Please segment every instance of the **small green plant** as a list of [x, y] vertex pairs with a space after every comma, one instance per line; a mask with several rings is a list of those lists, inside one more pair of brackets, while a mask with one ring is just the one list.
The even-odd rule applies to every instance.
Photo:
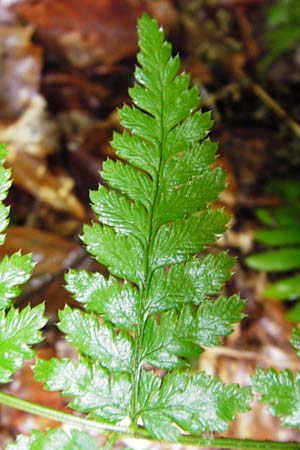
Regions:
[[[225, 431], [238, 413], [249, 410], [252, 395], [250, 387], [240, 387], [236, 384], [224, 385], [219, 378], [213, 378], [204, 372], [195, 373], [189, 363], [209, 346], [219, 345], [220, 338], [232, 332], [232, 325], [242, 319], [244, 303], [237, 294], [227, 298], [220, 294], [223, 283], [228, 279], [234, 260], [225, 253], [204, 255], [203, 250], [223, 232], [228, 219], [222, 210], [212, 209], [211, 204], [224, 186], [224, 174], [220, 168], [210, 168], [216, 157], [216, 146], [208, 137], [211, 123], [210, 115], [197, 110], [199, 103], [197, 88], [189, 89], [189, 77], [185, 74], [177, 75], [180, 59], [171, 55], [171, 46], [164, 41], [164, 34], [155, 21], [144, 15], [139, 22], [139, 43], [138, 66], [135, 71], [136, 83], [130, 91], [133, 107], [125, 106], [118, 112], [126, 132], [114, 135], [113, 144], [119, 160], [105, 162], [102, 177], [110, 188], [102, 186], [91, 194], [93, 209], [101, 222], [84, 227], [82, 239], [90, 253], [110, 271], [109, 277], [81, 270], [70, 270], [66, 277], [66, 288], [81, 305], [81, 309], [67, 306], [59, 314], [58, 327], [77, 350], [78, 360], [52, 358], [48, 361], [37, 358], [33, 369], [36, 377], [48, 390], [59, 391], [70, 399], [70, 407], [81, 415], [64, 413], [0, 393], [0, 403], [67, 423], [76, 429], [68, 434], [58, 429], [46, 432], [34, 431], [31, 436], [19, 436], [17, 441], [7, 446], [7, 450], [93, 450], [97, 448], [96, 442], [84, 429], [106, 433], [108, 438], [105, 449], [111, 449], [115, 441], [122, 437], [146, 438], [214, 448], [241, 449], [299, 449], [299, 444], [230, 439], [213, 437], [212, 433]], [[18, 311], [11, 306], [12, 298], [18, 294], [20, 285], [28, 279], [33, 265], [30, 257], [18, 254], [2, 260], [0, 267], [1, 288], [0, 383], [6, 383], [25, 360], [34, 354], [31, 346], [41, 340], [40, 330], [46, 322], [43, 305]], [[9, 172], [0, 167], [0, 194], [3, 201], [10, 184]], [[8, 207], [0, 206], [0, 221], [2, 233], [7, 225]], [[300, 428], [300, 417], [292, 424]], [[1, 147], [1, 163], [5, 155]]]
[[264, 64], [267, 66], [281, 55], [291, 50], [298, 49], [300, 48], [300, 15], [299, 0], [277, 0], [267, 8], [266, 17], [266, 30], [265, 38], [268, 49], [268, 53], [264, 60]]
[[[292, 428], [300, 429], [300, 373], [298, 372], [294, 374], [289, 370], [277, 371], [274, 369], [257, 369], [256, 374], [252, 377], [253, 385], [256, 391], [261, 394], [261, 401], [270, 404], [270, 409], [272, 414], [280, 418], [283, 425]], [[291, 342], [297, 354], [300, 355], [300, 330], [299, 326], [294, 328]]]
[[[297, 300], [300, 296], [300, 182], [289, 182], [274, 183], [269, 186], [269, 192], [278, 193], [282, 200], [282, 205], [268, 210], [264, 209], [258, 210], [257, 216], [266, 227], [255, 232], [255, 236], [257, 241], [272, 248], [263, 252], [251, 255], [246, 259], [246, 263], [252, 268], [270, 273], [288, 273], [289, 275], [275, 282], [269, 283], [263, 294], [267, 299], [290, 300]], [[300, 306], [298, 302], [288, 313], [287, 317], [291, 320], [296, 323], [300, 322]]]

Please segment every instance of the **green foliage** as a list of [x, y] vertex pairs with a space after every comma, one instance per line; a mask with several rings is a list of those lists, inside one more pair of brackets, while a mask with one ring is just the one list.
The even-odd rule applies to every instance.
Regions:
[[48, 430], [47, 435], [35, 429], [30, 437], [20, 435], [15, 442], [6, 446], [6, 450], [100, 450], [94, 439], [87, 433], [75, 430], [71, 431], [71, 436], [68, 436], [66, 433], [59, 429]]
[[300, 330], [299, 326], [293, 329], [292, 337], [290, 341], [295, 350], [295, 352], [298, 354], [296, 355], [300, 355]]
[[[91, 193], [93, 209], [100, 222], [84, 226], [82, 239], [90, 253], [109, 270], [109, 276], [72, 269], [66, 276], [66, 288], [80, 305], [80, 309], [67, 306], [59, 313], [58, 327], [78, 353], [76, 360], [65, 358], [37, 359], [34, 368], [35, 378], [51, 391], [61, 391], [69, 400], [69, 407], [81, 414], [76, 417], [19, 400], [25, 410], [74, 424], [108, 431], [113, 435], [105, 448], [110, 449], [117, 433], [182, 443], [189, 438], [192, 444], [216, 447], [217, 440], [223, 448], [226, 440], [212, 438], [211, 432], [224, 432], [239, 413], [247, 411], [252, 398], [251, 389], [233, 384], [227, 385], [203, 372], [195, 373], [191, 368], [192, 359], [198, 357], [207, 347], [219, 345], [221, 338], [230, 334], [234, 325], [243, 318], [244, 301], [237, 295], [226, 298], [222, 292], [223, 283], [229, 278], [234, 261], [226, 252], [205, 255], [204, 251], [225, 229], [228, 218], [223, 211], [211, 207], [225, 185], [222, 169], [210, 167], [215, 160], [217, 147], [208, 137], [212, 123], [209, 114], [197, 110], [199, 103], [197, 88], [189, 89], [189, 77], [185, 74], [177, 75], [180, 58], [172, 56], [170, 48], [156, 22], [145, 15], [139, 21], [139, 64], [135, 71], [136, 85], [129, 91], [134, 106], [125, 106], [118, 112], [126, 132], [114, 135], [113, 144], [119, 161], [106, 161], [101, 176], [108, 184]], [[17, 253], [0, 261], [0, 382], [7, 382], [24, 361], [34, 355], [31, 346], [41, 340], [40, 330], [46, 322], [43, 305], [18, 311], [10, 304], [20, 291], [20, 285], [27, 281], [33, 266], [31, 258]], [[253, 381], [256, 390], [262, 394], [262, 400], [271, 404], [273, 414], [280, 416], [285, 425], [300, 428], [300, 374], [258, 369]], [[298, 264], [297, 256], [284, 258], [283, 252], [294, 251], [299, 243], [299, 235], [294, 223], [296, 189], [286, 188], [294, 198], [291, 209], [277, 208], [272, 216], [268, 211], [260, 211], [261, 218], [270, 226], [275, 223], [274, 232], [259, 232], [257, 238], [267, 245], [280, 244], [281, 265]], [[30, 437], [19, 436], [15, 442], [6, 446], [7, 450], [96, 450], [97, 444], [88, 433], [75, 430], [68, 434], [58, 429], [43, 433], [35, 430]], [[0, 165], [0, 199], [4, 199], [10, 184], [9, 172]], [[266, 448], [267, 443], [253, 441], [239, 442], [229, 439], [230, 448]], [[8, 208], [0, 204], [0, 232], [4, 231], [8, 221]], [[293, 331], [292, 344], [300, 353], [300, 332], [298, 328]], [[0, 401], [12, 406], [11, 396], [0, 393]], [[0, 163], [4, 162], [5, 150], [0, 146]], [[270, 448], [279, 448], [276, 443], [270, 443]], [[288, 443], [288, 448], [298, 448]]]
[[[282, 205], [269, 210], [263, 209], [258, 211], [258, 217], [267, 228], [256, 231], [255, 236], [258, 242], [273, 249], [264, 252], [252, 255], [246, 258], [246, 263], [254, 269], [269, 272], [291, 272], [288, 276], [277, 281], [270, 283], [263, 293], [266, 298], [282, 300], [294, 300], [300, 297], [300, 205], [300, 186], [299, 182], [283, 182], [280, 184], [273, 184], [269, 186], [269, 191], [277, 193], [282, 197]], [[298, 304], [289, 311], [289, 319], [297, 323], [300, 319]]]
[[277, 0], [271, 4], [267, 10], [266, 21], [266, 28], [267, 30], [265, 36], [266, 41], [269, 52], [264, 61], [265, 65], [268, 65], [282, 54], [299, 47], [300, 43], [300, 19], [299, 0]]
[[258, 392], [262, 393], [261, 401], [271, 404], [270, 410], [273, 415], [280, 417], [283, 425], [290, 427], [300, 428], [300, 372], [293, 375], [290, 370], [286, 370], [279, 372], [274, 369], [257, 369], [256, 375], [252, 378], [254, 387]]
[[[275, 416], [280, 417], [282, 424], [288, 427], [300, 429], [300, 372], [293, 373], [289, 370], [277, 371], [274, 369], [257, 369], [255, 374], [252, 378], [254, 389], [261, 394], [261, 401], [270, 404], [270, 411]], [[291, 343], [299, 356], [300, 352], [300, 330], [299, 326], [293, 329], [293, 334], [291, 339]]]
[[[212, 168], [217, 148], [208, 137], [212, 123], [209, 114], [197, 110], [199, 101], [197, 88], [189, 89], [189, 75], [178, 74], [179, 58], [172, 56], [170, 48], [156, 22], [145, 15], [139, 21], [139, 64], [135, 71], [136, 85], [129, 91], [134, 106], [125, 106], [118, 112], [126, 132], [114, 135], [113, 145], [120, 160], [105, 162], [101, 176], [107, 184], [91, 194], [93, 209], [100, 222], [84, 226], [82, 238], [88, 251], [111, 272], [108, 277], [83, 270], [70, 270], [66, 277], [66, 287], [82, 308], [65, 307], [59, 314], [58, 327], [78, 353], [77, 359], [37, 359], [34, 368], [35, 378], [51, 391], [61, 391], [69, 400], [69, 407], [81, 413], [76, 419], [70, 415], [18, 400], [25, 410], [88, 427], [92, 424], [113, 433], [117, 432], [175, 442], [188, 438], [199, 444], [202, 433], [224, 432], [239, 413], [247, 411], [252, 398], [250, 387], [242, 388], [235, 384], [224, 385], [219, 378], [213, 378], [204, 372], [193, 373], [190, 362], [208, 347], [220, 344], [220, 339], [232, 332], [233, 325], [243, 318], [244, 301], [237, 295], [226, 298], [222, 293], [223, 283], [229, 278], [234, 262], [225, 252], [205, 255], [204, 251], [225, 229], [228, 219], [222, 210], [211, 207], [224, 187], [224, 174], [220, 168]], [[0, 261], [0, 383], [7, 383], [13, 374], [34, 352], [31, 346], [41, 340], [41, 329], [46, 323], [43, 305], [20, 311], [11, 306], [13, 300], [20, 292], [20, 286], [27, 281], [33, 268], [32, 257], [17, 253]], [[299, 374], [259, 369], [253, 379], [255, 387], [262, 395], [262, 400], [271, 403], [273, 413], [280, 416], [286, 425], [299, 427]], [[96, 450], [97, 444], [88, 433], [75, 430], [68, 434], [59, 429], [43, 433], [35, 430], [30, 437], [19, 436], [15, 442], [6, 446], [7, 450]], [[289, 215], [282, 208], [274, 213], [280, 229], [278, 233], [257, 235], [266, 244], [280, 243], [282, 252], [296, 249], [285, 246], [299, 244], [299, 235]], [[0, 146], [0, 200], [4, 201], [10, 184], [10, 172], [3, 168], [5, 149]], [[8, 221], [8, 208], [0, 203], [0, 222], [1, 240]], [[296, 351], [300, 352], [300, 328], [294, 330], [292, 341]], [[0, 392], [0, 400], [11, 406], [11, 397]], [[269, 212], [262, 212], [266, 222], [271, 223]], [[115, 438], [113, 434], [106, 447], [111, 448]], [[205, 443], [215, 446], [211, 437]], [[297, 262], [289, 253], [287, 260]], [[286, 260], [281, 253], [281, 264]], [[231, 442], [233, 449], [239, 444]]]
[[20, 286], [29, 280], [34, 265], [30, 254], [22, 255], [18, 252], [8, 257], [9, 256], [4, 256], [0, 263], [0, 310], [9, 307], [11, 304], [13, 299], [17, 297], [21, 292]]
[[[20, 312], [11, 305], [12, 301], [20, 292], [20, 286], [27, 281], [30, 277], [33, 266], [31, 255], [22, 255], [19, 251], [9, 257], [5, 256], [0, 263], [0, 383], [6, 383], [10, 381], [11, 377], [16, 370], [22, 367], [25, 360], [30, 358], [35, 354], [30, 345], [40, 342], [42, 338], [40, 330], [45, 324], [47, 320], [43, 317], [44, 309], [44, 305], [39, 305], [34, 308], [27, 307]], [[0, 145], [0, 217], [1, 243], [3, 243], [5, 238], [4, 232], [9, 222], [8, 218], [9, 208], [3, 205], [3, 201], [7, 197], [7, 192], [11, 184], [10, 171], [4, 168], [4, 162], [6, 154], [6, 149], [4, 145]]]
[[[70, 407], [96, 419], [112, 424], [129, 423], [133, 431], [143, 427], [155, 438], [176, 441], [183, 432], [193, 434], [207, 431], [224, 431], [239, 412], [248, 411], [251, 398], [250, 389], [234, 385], [224, 386], [219, 379], [213, 379], [203, 372], [196, 374], [189, 373], [190, 360], [200, 354], [206, 346], [219, 345], [220, 338], [231, 333], [233, 324], [242, 320], [244, 303], [237, 295], [228, 298], [219, 295], [224, 281], [228, 279], [234, 261], [225, 253], [207, 255], [199, 254], [225, 230], [228, 219], [224, 212], [210, 207], [224, 187], [224, 172], [219, 168], [213, 168], [217, 147], [208, 137], [212, 123], [209, 114], [196, 110], [199, 104], [198, 89], [189, 87], [189, 75], [178, 73], [180, 58], [171, 56], [171, 45], [164, 41], [164, 34], [155, 21], [144, 15], [139, 22], [139, 44], [138, 65], [135, 72], [136, 84], [129, 91], [134, 106], [124, 106], [118, 113], [125, 130], [123, 134], [115, 133], [112, 143], [120, 160], [105, 162], [101, 175], [109, 187], [100, 186], [91, 196], [93, 208], [100, 222], [84, 226], [82, 239], [90, 253], [110, 271], [109, 278], [82, 270], [70, 270], [66, 277], [66, 288], [82, 306], [83, 310], [67, 307], [59, 313], [59, 327], [70, 344], [77, 348], [78, 362], [65, 359], [38, 360], [34, 369], [36, 379], [44, 383], [47, 389], [57, 391], [70, 398]], [[154, 368], [169, 371], [164, 379]]]
[[50, 361], [38, 360], [35, 370], [37, 380], [44, 382], [47, 389], [54, 391], [63, 391], [63, 395], [68, 396], [71, 400], [70, 406], [75, 409], [84, 412], [88, 412], [90, 416], [114, 423], [122, 421], [129, 413], [131, 393], [131, 384], [127, 374], [118, 373], [111, 377], [109, 372], [99, 365], [93, 364], [85, 359], [81, 359], [76, 363], [68, 359], [60, 359], [52, 358]]
[[[32, 308], [28, 306], [21, 311], [11, 306], [12, 302], [21, 292], [20, 286], [29, 279], [34, 266], [31, 255], [22, 255], [18, 252], [9, 257], [5, 256], [0, 262], [0, 383], [4, 384], [10, 381], [13, 374], [20, 369], [26, 360], [32, 358], [35, 354], [32, 345], [42, 341], [41, 329], [48, 322], [44, 316], [44, 304]], [[70, 438], [62, 430], [52, 430], [46, 435], [38, 431], [34, 431], [31, 437], [19, 436], [16, 442], [5, 446], [7, 450], [94, 450], [99, 449], [94, 440], [86, 433], [73, 430]], [[4, 163], [6, 155], [6, 147], [0, 143], [0, 243], [3, 244], [5, 237], [4, 232], [8, 224], [9, 208], [2, 203], [5, 199], [9, 188], [11, 184], [10, 171], [4, 168]]]
[[11, 307], [6, 314], [4, 310], [0, 311], [0, 383], [8, 383], [12, 374], [23, 365], [24, 361], [33, 357], [35, 353], [30, 346], [42, 340], [40, 329], [46, 324], [46, 320], [43, 316], [44, 310], [44, 305], [39, 305], [33, 309], [28, 306], [20, 312], [12, 307]]
[[192, 376], [184, 372], [174, 371], [166, 376], [163, 382], [151, 372], [142, 372], [141, 385], [139, 398], [141, 410], [139, 412], [145, 426], [151, 434], [159, 440], [176, 441], [181, 432], [174, 426], [174, 422], [183, 429], [193, 434], [198, 434], [208, 430], [223, 431], [228, 428], [227, 422], [234, 419], [237, 411], [244, 411], [248, 410], [249, 393], [235, 385], [224, 386], [219, 379], [212, 379], [203, 372]]
[[9, 222], [8, 216], [9, 212], [9, 208], [4, 205], [3, 202], [7, 196], [8, 189], [11, 185], [10, 171], [4, 168], [4, 164], [6, 155], [6, 148], [4, 144], [0, 144], [0, 234], [0, 245], [4, 244], [3, 243], [6, 235], [2, 233], [6, 228]]

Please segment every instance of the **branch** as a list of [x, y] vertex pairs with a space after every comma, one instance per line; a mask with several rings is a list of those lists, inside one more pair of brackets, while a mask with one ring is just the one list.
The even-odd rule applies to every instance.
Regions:
[[[128, 437], [136, 439], [146, 439], [152, 441], [156, 441], [144, 429], [140, 428], [136, 430], [132, 430], [128, 428], [117, 425], [112, 425], [100, 423], [93, 420], [87, 419], [53, 409], [26, 401], [5, 393], [0, 392], [0, 403], [36, 415], [65, 423], [71, 426], [71, 427], [96, 431], [101, 434], [106, 431], [111, 432], [118, 433], [121, 438]], [[183, 435], [178, 438], [179, 443], [185, 445], [210, 448], [211, 449], [244, 450], [300, 450], [300, 443], [292, 442], [279, 442], [244, 439], [239, 439], [207, 437]], [[114, 441], [116, 440], [114, 435]]]
[[250, 87], [254, 94], [262, 100], [277, 116], [285, 121], [285, 122], [298, 138], [300, 138], [300, 126], [275, 100], [258, 84], [251, 79], [244, 73], [242, 73], [243, 77], [241, 80], [246, 86]]

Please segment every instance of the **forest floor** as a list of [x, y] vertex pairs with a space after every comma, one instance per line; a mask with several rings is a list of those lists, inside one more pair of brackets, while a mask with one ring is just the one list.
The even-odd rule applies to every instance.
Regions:
[[[286, 318], [286, 312], [293, 304], [264, 298], [263, 292], [269, 281], [267, 273], [251, 270], [245, 263], [245, 257], [261, 249], [254, 237], [254, 231], [260, 226], [255, 212], [259, 208], [272, 208], [280, 203], [280, 196], [265, 190], [272, 181], [299, 180], [300, 156], [300, 51], [294, 49], [279, 57], [265, 68], [263, 63], [268, 53], [265, 42], [267, 0], [217, 0], [213, 1], [165, 0], [109, 0], [96, 2], [92, 0], [25, 0], [10, 2], [0, 1], [0, 141], [9, 144], [8, 164], [12, 169], [14, 183], [8, 201], [11, 206], [11, 222], [6, 243], [1, 249], [1, 254], [10, 254], [22, 247], [23, 252], [32, 252], [37, 265], [31, 280], [18, 300], [18, 305], [45, 303], [50, 320], [45, 333], [46, 339], [38, 348], [39, 355], [45, 357], [70, 355], [72, 351], [54, 325], [58, 309], [73, 301], [64, 289], [64, 274], [69, 266], [104, 271], [86, 252], [79, 239], [83, 223], [90, 222], [93, 217], [89, 204], [89, 190], [97, 188], [102, 161], [115, 155], [109, 143], [114, 129], [120, 129], [116, 109], [128, 100], [127, 88], [132, 84], [137, 47], [136, 20], [144, 9], [164, 25], [175, 52], [180, 52], [184, 70], [191, 73], [191, 81], [200, 88], [203, 110], [211, 110], [215, 123], [211, 138], [219, 142], [219, 161], [227, 173], [228, 186], [219, 201], [232, 216], [230, 228], [220, 240], [216, 248], [228, 249], [237, 259], [235, 274], [226, 287], [228, 293], [240, 292], [247, 301], [246, 317], [222, 346], [211, 349], [199, 360], [199, 367], [220, 376], [224, 382], [236, 382], [247, 386], [255, 366], [300, 369], [300, 360], [295, 355], [289, 343], [292, 325]], [[300, 433], [282, 428], [264, 406], [257, 404], [252, 412], [242, 415], [232, 426], [227, 436], [259, 439], [300, 440]], [[45, 392], [39, 383], [34, 381], [28, 364], [4, 390], [9, 393], [56, 408], [66, 408], [66, 403], [58, 394]], [[1, 405], [0, 448], [20, 433], [27, 433], [33, 428], [46, 428], [56, 424]], [[140, 448], [132, 442], [121, 443], [120, 447]]]

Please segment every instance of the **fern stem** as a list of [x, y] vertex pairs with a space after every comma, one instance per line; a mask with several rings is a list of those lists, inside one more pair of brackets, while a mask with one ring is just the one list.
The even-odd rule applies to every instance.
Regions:
[[156, 206], [160, 191], [160, 185], [159, 185], [162, 174], [163, 166], [163, 156], [166, 138], [163, 118], [164, 100], [162, 91], [161, 93], [161, 128], [160, 151], [160, 156], [157, 174], [153, 179], [153, 185], [154, 185], [152, 202], [150, 210], [148, 211], [147, 242], [145, 251], [144, 266], [144, 281], [140, 288], [140, 300], [138, 314], [138, 320], [139, 326], [136, 338], [134, 365], [133, 371], [134, 377], [132, 404], [131, 412], [133, 421], [133, 426], [136, 427], [137, 425], [138, 401], [139, 385], [141, 370], [141, 361], [142, 357], [141, 352], [143, 336], [146, 322], [144, 307], [144, 303], [148, 294], [152, 274], [150, 270], [150, 262], [149, 258], [151, 249], [152, 249], [155, 237], [157, 231], [154, 222], [154, 215]]
[[184, 436], [179, 439], [180, 443], [184, 445], [195, 446], [199, 447], [199, 446], [211, 449], [220, 449], [220, 448], [228, 450], [300, 450], [300, 443], [292, 442], [279, 442], [269, 441], [240, 439], [222, 438], [201, 438], [190, 436]]
[[[25, 412], [44, 417], [48, 419], [65, 423], [75, 428], [93, 430], [101, 434], [106, 431], [114, 433], [113, 438], [114, 442], [119, 439], [127, 437], [138, 439], [146, 439], [152, 441], [156, 441], [147, 432], [141, 429], [135, 432], [125, 427], [114, 425], [100, 423], [93, 420], [87, 419], [63, 412], [27, 401], [2, 392], [0, 392], [0, 403], [12, 407], [16, 408]], [[222, 448], [229, 450], [300, 450], [300, 443], [292, 442], [279, 442], [255, 440], [223, 438], [188, 436], [181, 436], [178, 440], [181, 444], [185, 445], [203, 447], [214, 449]]]
[[152, 206], [149, 212], [147, 235], [147, 246], [145, 251], [144, 266], [144, 282], [140, 289], [140, 300], [138, 312], [138, 321], [139, 325], [136, 337], [135, 352], [133, 374], [134, 377], [131, 416], [134, 426], [137, 426], [138, 400], [139, 387], [141, 368], [141, 361], [142, 357], [141, 353], [143, 336], [146, 320], [144, 308], [144, 304], [148, 291], [151, 278], [149, 259], [149, 255], [155, 235], [153, 232], [153, 218], [155, 205], [157, 198], [159, 186], [159, 177], [153, 180], [154, 188], [153, 201]]
[[102, 433], [105, 431], [110, 431], [123, 434], [123, 433], [128, 434], [127, 428], [117, 425], [103, 424], [96, 421], [83, 418], [47, 407], [30, 402], [31, 401], [24, 400], [6, 393], [0, 392], [0, 404], [6, 405], [23, 411], [29, 413], [43, 417], [48, 419], [66, 423], [75, 428], [82, 428], [96, 431]]
[[103, 448], [103, 450], [112, 450], [114, 446], [114, 445], [120, 438], [120, 436], [116, 433], [110, 433], [109, 432], [107, 441]]
[[[214, 450], [220, 449], [227, 450], [300, 450], [300, 442], [279, 442], [266, 440], [241, 439], [221, 437], [209, 437], [186, 435], [182, 435], [178, 438], [177, 442], [185, 446], [198, 447], [198, 450], [204, 448]], [[150, 436], [146, 430], [141, 429], [133, 436], [138, 439], [143, 438], [152, 441], [156, 441], [156, 439]]]

